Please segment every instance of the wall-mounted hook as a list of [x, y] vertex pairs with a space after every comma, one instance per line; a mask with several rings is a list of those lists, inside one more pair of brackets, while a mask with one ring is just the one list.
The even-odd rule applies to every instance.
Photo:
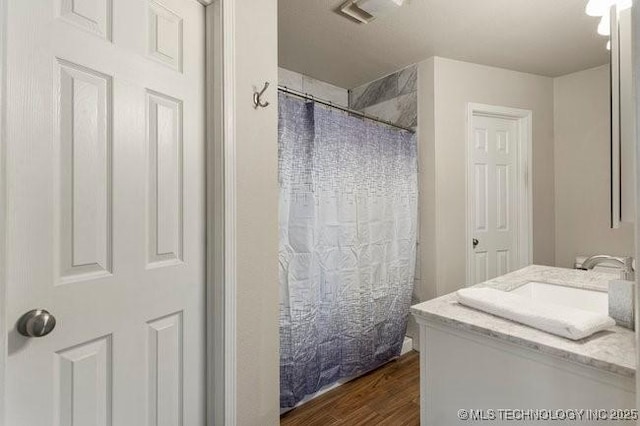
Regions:
[[261, 98], [262, 96], [269, 86], [269, 82], [265, 82], [264, 85], [263, 89], [259, 92], [254, 92], [253, 97], [254, 108], [263, 107], [261, 108], [267, 107], [270, 103], [267, 101], [263, 101]]

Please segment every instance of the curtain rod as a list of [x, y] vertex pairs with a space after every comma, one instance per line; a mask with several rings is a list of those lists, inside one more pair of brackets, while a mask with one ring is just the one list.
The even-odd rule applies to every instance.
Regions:
[[362, 112], [335, 104], [335, 103], [318, 98], [309, 94], [300, 92], [285, 86], [278, 86], [278, 91], [327, 106], [336, 109], [355, 115], [364, 119], [368, 119], [377, 122], [412, 133], [416, 133], [413, 129], [398, 125], [392, 122], [381, 119], [377, 117], [371, 116]]

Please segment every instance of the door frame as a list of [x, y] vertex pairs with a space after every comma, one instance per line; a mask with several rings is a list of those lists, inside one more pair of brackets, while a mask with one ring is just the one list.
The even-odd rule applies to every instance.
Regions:
[[[236, 214], [235, 112], [235, 59], [235, 18], [236, 0], [196, 0], [205, 6], [206, 24], [205, 28], [206, 108], [206, 211], [206, 341], [206, 393], [205, 397], [207, 425], [236, 425], [236, 254], [235, 250], [236, 240], [235, 218]], [[7, 286], [6, 265], [7, 198], [6, 143], [7, 34], [8, 0], [0, 0], [0, 333], [0, 426], [5, 426], [5, 377], [7, 354], [7, 339], [8, 319], [6, 315], [6, 290]]]
[[206, 174], [206, 245], [206, 303], [207, 389], [206, 404], [208, 426], [236, 425], [237, 405], [236, 337], [237, 333], [236, 300], [236, 164], [235, 101], [235, 20], [236, 0], [200, 0], [206, 3], [206, 60], [207, 123]]
[[518, 129], [518, 154], [517, 165], [518, 187], [518, 242], [517, 246], [518, 252], [518, 268], [532, 264], [533, 243], [532, 182], [532, 120], [533, 112], [529, 110], [499, 106], [469, 102], [467, 106], [467, 137], [465, 146], [466, 200], [465, 208], [466, 222], [466, 286], [472, 285], [474, 276], [473, 269], [473, 248], [470, 242], [473, 237], [471, 209], [474, 195], [471, 190], [473, 186], [472, 160], [471, 144], [473, 143], [473, 117], [478, 115], [489, 117], [501, 118], [515, 121]]
[[0, 330], [2, 334], [0, 338], [0, 426], [4, 426], [5, 420], [5, 372], [8, 347], [7, 342], [6, 293], [7, 280], [6, 271], [6, 199], [6, 190], [7, 186], [6, 171], [6, 91], [7, 85], [6, 70], [7, 32], [8, 0], [0, 0]]
[[[640, 89], [640, 30], [640, 10], [637, 4], [631, 8], [632, 12], [632, 52], [634, 101], [636, 106], [633, 118], [637, 129], [640, 122]], [[635, 140], [635, 196], [635, 251], [634, 255], [637, 261], [640, 250], [640, 166], [640, 131], [636, 131]], [[636, 323], [635, 331], [636, 343], [636, 347], [640, 342], [640, 328], [639, 324], [640, 314], [640, 292], [635, 290], [635, 302], [634, 307]], [[640, 381], [636, 374], [636, 406], [640, 408]], [[636, 359], [637, 365], [640, 365], [640, 351], [636, 351]], [[636, 287], [640, 281], [640, 274], [636, 274]]]

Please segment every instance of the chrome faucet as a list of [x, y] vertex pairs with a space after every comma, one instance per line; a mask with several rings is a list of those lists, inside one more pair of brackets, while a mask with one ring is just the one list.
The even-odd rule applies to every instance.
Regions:
[[597, 265], [605, 263], [621, 266], [621, 279], [628, 281], [635, 281], [635, 273], [633, 265], [633, 257], [617, 257], [605, 255], [595, 255], [586, 259], [582, 264], [580, 269], [585, 270], [591, 270]]

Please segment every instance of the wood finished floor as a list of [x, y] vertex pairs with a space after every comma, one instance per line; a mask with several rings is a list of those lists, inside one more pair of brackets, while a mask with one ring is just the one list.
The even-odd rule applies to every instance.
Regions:
[[281, 426], [355, 426], [359, 425], [392, 426], [419, 425], [419, 354], [413, 351], [368, 374], [343, 385], [281, 416]]

